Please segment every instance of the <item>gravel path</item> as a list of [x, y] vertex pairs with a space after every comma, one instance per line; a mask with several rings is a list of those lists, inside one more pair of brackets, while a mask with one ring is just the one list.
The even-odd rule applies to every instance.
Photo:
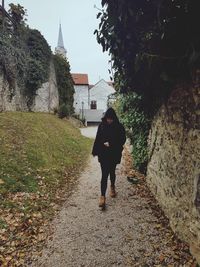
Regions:
[[80, 128], [80, 130], [82, 134], [83, 135], [90, 138], [94, 138], [96, 135], [97, 130], [97, 126], [92, 126], [90, 127], [84, 128]]
[[127, 266], [183, 266], [181, 265], [159, 265], [157, 259], [163, 255], [173, 255], [173, 251], [166, 245], [167, 241], [160, 234], [161, 229], [158, 226], [158, 220], [152, 213], [152, 211], [145, 199], [140, 199], [133, 194], [132, 185], [127, 180], [123, 173], [123, 163], [117, 170], [117, 196], [114, 200], [107, 195], [107, 207], [106, 211], [101, 211], [98, 206], [100, 178], [100, 170], [97, 158], [90, 157], [88, 165], [80, 178], [78, 186], [69, 199], [64, 205], [58, 216], [53, 222], [54, 232], [53, 236], [49, 238], [47, 245], [38, 261], [31, 265], [35, 267], [94, 267]]

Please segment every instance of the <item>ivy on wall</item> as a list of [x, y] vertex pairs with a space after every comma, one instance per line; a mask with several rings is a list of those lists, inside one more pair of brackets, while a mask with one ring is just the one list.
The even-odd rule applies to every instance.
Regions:
[[27, 105], [30, 110], [31, 108], [32, 102], [37, 90], [42, 84], [48, 80], [49, 70], [51, 55], [51, 50], [47, 42], [44, 38], [39, 31], [30, 29], [25, 22], [26, 10], [22, 6], [18, 5], [10, 4], [9, 14], [15, 22], [14, 26], [6, 18], [4, 24], [3, 33], [0, 39], [0, 43], [1, 47], [0, 52], [0, 65], [1, 71], [4, 75], [5, 80], [9, 83], [10, 91], [10, 96], [11, 98], [15, 95], [15, 90], [16, 84], [23, 88], [23, 92], [27, 99]]
[[4, 78], [8, 81], [9, 85], [11, 91], [15, 88], [16, 78], [21, 77], [20, 75], [21, 73], [23, 77], [24, 71], [26, 68], [26, 57], [24, 51], [21, 49], [13, 46], [9, 37], [4, 35], [5, 36], [0, 36], [0, 70], [2, 74], [3, 72]]
[[45, 82], [48, 81], [49, 76], [50, 62], [52, 55], [51, 50], [47, 42], [38, 30], [36, 30], [28, 29], [26, 33], [26, 37], [25, 41], [28, 52], [27, 63], [27, 73], [25, 83], [25, 93], [28, 97], [28, 106], [31, 107], [34, 96], [35, 97], [37, 89]]

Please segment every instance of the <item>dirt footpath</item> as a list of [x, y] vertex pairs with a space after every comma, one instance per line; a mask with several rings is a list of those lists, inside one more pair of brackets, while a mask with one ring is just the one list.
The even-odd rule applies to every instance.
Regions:
[[[175, 260], [176, 255], [173, 247], [168, 246], [170, 237], [166, 235], [163, 239], [163, 229], [159, 225], [159, 219], [153, 213], [145, 198], [140, 198], [134, 194], [133, 185], [127, 181], [123, 168], [123, 163], [117, 170], [117, 182], [116, 186], [118, 194], [114, 200], [107, 195], [107, 207], [106, 211], [101, 211], [98, 206], [99, 191], [100, 185], [100, 170], [97, 158], [90, 157], [88, 165], [80, 178], [77, 188], [63, 206], [57, 218], [53, 221], [54, 233], [48, 240], [47, 245], [38, 261], [37, 261], [30, 266], [35, 267], [84, 267], [137, 266], [147, 267], [158, 266], [191, 266], [189, 263], [183, 264]], [[179, 255], [183, 258], [186, 254]]]

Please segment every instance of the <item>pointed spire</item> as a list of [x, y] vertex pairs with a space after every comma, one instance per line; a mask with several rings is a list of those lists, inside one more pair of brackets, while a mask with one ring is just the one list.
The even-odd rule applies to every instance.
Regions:
[[66, 54], [67, 52], [64, 46], [62, 31], [61, 22], [59, 25], [59, 33], [57, 47], [55, 49], [55, 53], [58, 54], [59, 54], [66, 58]]
[[64, 44], [63, 40], [62, 29], [61, 24], [60, 22], [59, 31], [58, 42], [57, 47], [61, 47], [64, 48]]

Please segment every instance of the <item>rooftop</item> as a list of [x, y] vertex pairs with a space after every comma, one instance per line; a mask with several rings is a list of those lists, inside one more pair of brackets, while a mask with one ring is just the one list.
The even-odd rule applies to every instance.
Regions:
[[71, 74], [75, 85], [89, 85], [88, 76], [88, 74], [73, 73]]

